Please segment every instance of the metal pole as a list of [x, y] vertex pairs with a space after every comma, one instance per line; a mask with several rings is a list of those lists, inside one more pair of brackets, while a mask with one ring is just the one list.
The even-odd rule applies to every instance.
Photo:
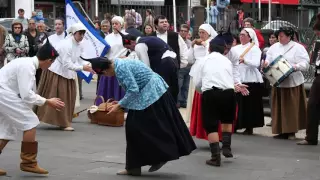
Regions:
[[176, 15], [176, 0], [173, 0], [173, 11], [174, 25], [174, 31], [177, 32], [177, 26], [176, 28], [177, 23], [176, 20], [177, 22]]
[[210, 0], [207, 0], [207, 24], [211, 23], [209, 21], [209, 14], [210, 16], [209, 12]]
[[191, 0], [188, 0], [188, 21], [190, 21], [191, 11]]
[[121, 7], [120, 0], [118, 0], [118, 13], [119, 15], [117, 16], [121, 16]]
[[270, 25], [271, 27], [271, 4], [272, 0], [269, 0], [269, 5], [268, 6], [269, 10], [268, 14], [269, 12], [268, 18], [268, 22]]
[[259, 0], [258, 4], [259, 14], [259, 21], [261, 21], [261, 0]]
[[99, 17], [98, 16], [98, 11], [99, 13], [98, 6], [99, 8], [98, 4], [98, 0], [95, 0], [95, 16]]

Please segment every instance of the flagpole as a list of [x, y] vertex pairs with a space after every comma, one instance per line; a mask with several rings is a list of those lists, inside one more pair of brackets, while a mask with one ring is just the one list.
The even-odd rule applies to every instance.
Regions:
[[95, 0], [95, 16], [99, 17], [98, 16], [98, 11], [99, 13], [98, 8], [98, 0]]
[[271, 1], [273, 0], [269, 0], [269, 8], [268, 6], [269, 10], [268, 21], [268, 25], [269, 23], [271, 27]]
[[82, 6], [81, 2], [77, 1], [73, 1], [74, 4], [78, 4], [81, 9], [86, 17], [87, 17], [90, 23], [94, 26], [95, 26], [93, 22], [86, 12]]

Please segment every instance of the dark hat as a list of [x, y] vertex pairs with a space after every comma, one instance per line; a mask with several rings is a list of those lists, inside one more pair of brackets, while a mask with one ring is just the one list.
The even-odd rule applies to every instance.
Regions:
[[37, 55], [38, 59], [41, 60], [45, 60], [50, 59], [55, 60], [59, 55], [59, 54], [56, 50], [51, 44], [49, 41], [48, 36], [44, 33], [46, 37], [46, 43], [38, 50]]
[[137, 38], [138, 37], [129, 34], [125, 35], [119, 31], [117, 32], [122, 36], [123, 46], [128, 45], [132, 44], [131, 43], [131, 41], [135, 41]]
[[227, 45], [231, 45], [233, 42], [233, 34], [232, 36], [230, 25], [231, 27], [231, 23], [230, 22], [228, 29], [228, 31], [224, 33], [223, 34], [223, 38], [224, 38]]
[[295, 31], [294, 30], [292, 27], [282, 26], [284, 27], [280, 27], [278, 31], [275, 32], [276, 37], [278, 37], [279, 33], [282, 32], [287, 36], [291, 37], [291, 39], [293, 39]]
[[221, 31], [215, 38], [210, 41], [210, 46], [212, 45], [216, 45], [225, 47], [227, 44], [224, 36]]
[[112, 63], [113, 62], [108, 59], [104, 57], [99, 57], [88, 59], [86, 59], [80, 56], [80, 58], [91, 63], [92, 67], [93, 70], [98, 74], [102, 74], [102, 70], [103, 71], [109, 68], [110, 68], [110, 67]]

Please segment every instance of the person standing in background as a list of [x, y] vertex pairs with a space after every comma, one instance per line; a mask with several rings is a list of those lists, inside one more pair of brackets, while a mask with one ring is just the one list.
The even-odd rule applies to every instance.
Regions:
[[18, 11], [19, 16], [13, 21], [16, 22], [20, 22], [22, 24], [23, 28], [23, 30], [26, 30], [28, 27], [28, 19], [24, 17], [25, 12], [23, 8], [22, 10], [21, 7]]
[[[180, 107], [185, 108], [187, 107], [187, 101], [189, 86], [190, 81], [190, 77], [189, 73], [192, 65], [188, 64], [187, 67], [183, 68], [180, 69], [179, 72], [178, 78], [179, 82], [179, 90], [177, 107], [180, 108]], [[179, 33], [182, 38], [183, 38], [187, 45], [188, 49], [190, 48], [192, 44], [191, 40], [187, 39], [187, 36], [190, 30], [188, 25], [184, 24], [182, 24], [180, 28], [180, 32]]]

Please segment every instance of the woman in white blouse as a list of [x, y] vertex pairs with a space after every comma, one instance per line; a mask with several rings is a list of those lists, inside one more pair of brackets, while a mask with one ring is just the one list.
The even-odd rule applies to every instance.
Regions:
[[287, 77], [278, 87], [272, 87], [272, 108], [271, 112], [272, 122], [272, 134], [279, 134], [274, 138], [287, 139], [295, 139], [295, 133], [299, 130], [306, 128], [307, 108], [306, 101], [306, 95], [304, 87], [304, 79], [303, 75], [300, 71], [306, 71], [309, 66], [309, 57], [307, 52], [305, 48], [300, 44], [293, 41], [294, 32], [292, 28], [286, 27], [282, 27], [277, 31], [276, 35], [280, 41], [271, 46], [267, 53], [265, 62], [264, 67], [266, 67], [276, 59], [281, 54], [294, 68], [294, 72]]
[[264, 127], [264, 117], [262, 95], [263, 85], [263, 81], [262, 76], [259, 70], [261, 55], [261, 51], [258, 46], [254, 44], [256, 36], [254, 30], [251, 28], [244, 28], [240, 33], [240, 40], [241, 44], [234, 47], [234, 50], [238, 57], [239, 61], [239, 67], [240, 77], [242, 84], [248, 85], [247, 89], [249, 90], [249, 95], [246, 96], [238, 93], [237, 97], [238, 105], [238, 117], [237, 122], [236, 129], [247, 129], [242, 133], [249, 135], [253, 134], [253, 128], [260, 127]]
[[199, 71], [197, 71], [199, 65], [201, 65], [201, 62], [208, 53], [209, 55], [209, 44], [211, 40], [217, 36], [217, 32], [213, 29], [211, 25], [207, 24], [202, 24], [199, 28], [199, 33], [200, 39], [195, 40], [192, 42], [192, 46], [189, 50], [188, 55], [188, 63], [193, 64], [189, 73], [191, 77], [190, 82], [188, 97], [187, 108], [187, 121], [190, 121], [190, 131], [192, 136], [195, 136], [200, 139], [207, 139], [207, 136], [202, 126], [201, 113], [201, 95], [195, 91], [195, 88], [193, 80], [196, 79], [199, 74]]
[[[109, 51], [106, 55], [108, 59], [114, 60], [116, 58], [127, 56], [130, 54], [129, 50], [127, 49], [123, 46], [122, 37], [119, 33], [119, 31], [124, 34], [127, 34], [123, 28], [124, 24], [124, 22], [123, 18], [119, 16], [116, 16], [112, 18], [112, 26], [113, 32], [105, 37], [105, 39], [110, 46], [111, 47]], [[105, 100], [112, 98], [113, 99], [117, 101], [121, 99], [124, 95], [124, 92], [115, 77], [100, 76], [98, 81], [97, 94], [99, 96], [103, 96]], [[101, 103], [98, 100], [97, 105]]]
[[83, 61], [80, 57], [81, 53], [83, 52], [83, 48], [80, 43], [84, 37], [86, 31], [84, 26], [80, 23], [76, 23], [71, 26], [67, 31], [71, 34], [65, 38], [67, 39], [62, 40], [60, 44], [56, 47], [59, 54], [59, 56], [51, 66], [48, 70], [43, 71], [39, 85], [38, 90], [38, 94], [46, 98], [55, 97], [60, 98], [65, 104], [65, 110], [58, 111], [55, 109], [43, 106], [36, 109], [36, 113], [41, 121], [45, 123], [58, 126], [67, 131], [71, 131], [75, 130], [71, 126], [75, 106], [76, 98], [76, 82], [75, 80], [77, 75], [76, 71], [84, 70], [85, 71], [93, 72], [89, 62]]

